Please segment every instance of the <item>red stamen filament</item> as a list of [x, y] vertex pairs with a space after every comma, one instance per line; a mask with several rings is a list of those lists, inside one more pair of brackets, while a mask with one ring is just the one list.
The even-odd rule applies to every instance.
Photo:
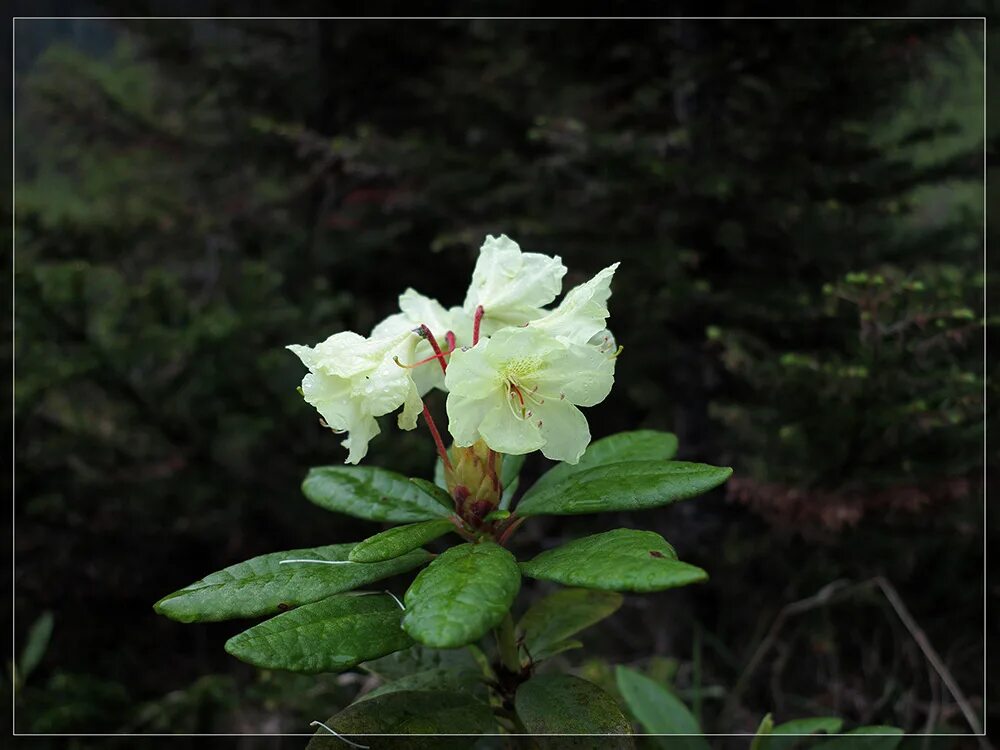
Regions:
[[398, 366], [408, 369], [412, 369], [435, 360], [439, 360], [444, 357], [449, 355], [455, 351], [454, 337], [452, 336], [450, 348], [446, 351], [437, 353], [411, 364], [405, 364], [400, 361], [398, 357], [394, 357], [394, 360]]
[[478, 343], [480, 336], [480, 328], [482, 319], [484, 315], [484, 309], [482, 305], [478, 305], [475, 311], [473, 323], [473, 336], [472, 343], [474, 347]]
[[445, 466], [451, 471], [453, 467], [437, 427], [429, 410], [425, 404], [423, 404], [423, 416], [434, 441], [437, 451]]
[[517, 396], [519, 401], [522, 408], [523, 409], [525, 402], [523, 395], [519, 387], [511, 382], [510, 388]]
[[443, 372], [446, 372], [447, 364], [444, 359], [445, 354], [440, 348], [434, 335], [425, 324], [421, 324], [417, 330], [418, 335], [426, 339], [434, 352], [434, 358], [438, 359]]
[[506, 525], [501, 532], [496, 542], [501, 546], [503, 546], [514, 532], [526, 519], [526, 517], [517, 517], [511, 516], [508, 520]]

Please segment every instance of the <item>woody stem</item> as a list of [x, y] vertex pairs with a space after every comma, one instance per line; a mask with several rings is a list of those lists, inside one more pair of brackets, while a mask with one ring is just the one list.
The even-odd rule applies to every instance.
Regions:
[[441, 349], [433, 334], [425, 324], [421, 324], [417, 331], [418, 335], [427, 340], [433, 350], [435, 357], [438, 361], [441, 367], [443, 372], [447, 371], [447, 364], [444, 358], [444, 354]]
[[484, 313], [484, 309], [482, 305], [478, 305], [475, 311], [473, 322], [473, 334], [472, 343], [474, 347], [478, 343], [480, 336], [480, 331], [481, 323]]
[[429, 410], [425, 404], [423, 404], [423, 416], [434, 441], [437, 451], [445, 466], [451, 471], [452, 465], [438, 429]]

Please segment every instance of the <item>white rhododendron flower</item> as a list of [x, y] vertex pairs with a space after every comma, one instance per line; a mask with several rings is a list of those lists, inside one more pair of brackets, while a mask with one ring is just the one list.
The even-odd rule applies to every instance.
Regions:
[[606, 398], [613, 384], [615, 360], [594, 346], [568, 344], [544, 331], [529, 326], [503, 329], [471, 348], [457, 351], [452, 355], [447, 373], [449, 429], [457, 446], [470, 446], [481, 438], [492, 450], [509, 454], [523, 454], [539, 449], [549, 459], [577, 463], [590, 441], [589, 426], [577, 406], [593, 406]]
[[498, 237], [488, 236], [482, 247], [462, 309], [471, 317], [475, 315], [477, 308], [483, 307], [481, 334], [487, 336], [506, 326], [521, 325], [544, 314], [544, 306], [552, 302], [560, 293], [566, 269], [559, 256], [552, 257], [537, 253], [523, 253], [517, 244], [505, 235]]
[[489, 452], [524, 454], [540, 449], [548, 458], [576, 464], [591, 440], [587, 421], [578, 407], [592, 406], [604, 400], [613, 384], [615, 361], [620, 350], [606, 325], [612, 278], [619, 264], [615, 262], [569, 292], [554, 309], [545, 309], [559, 296], [566, 269], [558, 256], [522, 252], [517, 243], [504, 235], [485, 238], [463, 306], [450, 308], [409, 288], [399, 297], [399, 311], [375, 326], [369, 339], [352, 332], [338, 333], [314, 347], [289, 346], [310, 370], [302, 382], [302, 393], [335, 431], [347, 432], [348, 463], [357, 463], [366, 454], [369, 441], [381, 431], [375, 418], [403, 407], [398, 419], [400, 428], [412, 429], [422, 411], [444, 465], [450, 465], [445, 443], [421, 397], [435, 388], [448, 391], [447, 408], [451, 436], [456, 446], [466, 448], [482, 440]]
[[[446, 336], [450, 331], [456, 336], [456, 346], [471, 344], [473, 320], [459, 306], [447, 310], [437, 301], [408, 288], [399, 298], [400, 312], [390, 316], [372, 329], [372, 338], [400, 335], [425, 324], [441, 347], [445, 346]], [[444, 388], [444, 372], [437, 362], [431, 361], [412, 368], [412, 376], [421, 397], [434, 388]], [[401, 363], [412, 364], [425, 361], [434, 354], [430, 341], [422, 337], [414, 336], [409, 338], [399, 356]]]
[[596, 337], [602, 335], [597, 340], [600, 345], [604, 343], [603, 334], [611, 335], [604, 326], [609, 315], [607, 303], [611, 295], [610, 284], [619, 263], [615, 263], [601, 271], [588, 281], [571, 289], [556, 308], [542, 317], [529, 322], [529, 327], [544, 331], [568, 343], [586, 344]]
[[288, 346], [309, 369], [302, 382], [302, 392], [306, 401], [317, 409], [330, 428], [338, 432], [348, 432], [348, 437], [341, 443], [350, 451], [346, 462], [356, 464], [366, 455], [369, 441], [381, 431], [374, 417], [389, 413], [403, 406], [398, 422], [401, 429], [413, 429], [423, 405], [409, 369], [400, 366], [393, 358], [410, 347], [417, 336], [410, 330], [392, 336], [365, 338], [353, 332], [336, 333], [314, 347], [295, 345]]

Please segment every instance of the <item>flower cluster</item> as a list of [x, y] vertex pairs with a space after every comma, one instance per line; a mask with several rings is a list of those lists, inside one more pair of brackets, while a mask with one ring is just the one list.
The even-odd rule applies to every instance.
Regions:
[[590, 441], [589, 425], [578, 407], [593, 406], [603, 400], [612, 388], [617, 350], [606, 324], [611, 281], [618, 264], [610, 265], [587, 282], [570, 290], [556, 307], [547, 309], [560, 293], [566, 269], [558, 256], [522, 252], [516, 243], [503, 235], [485, 239], [462, 307], [447, 308], [409, 288], [399, 298], [400, 311], [376, 325], [368, 339], [352, 332], [337, 333], [315, 346], [290, 346], [310, 371], [302, 381], [302, 394], [334, 431], [347, 432], [348, 463], [357, 463], [365, 456], [369, 441], [380, 432], [376, 418], [402, 408], [397, 420], [400, 429], [413, 429], [422, 410], [442, 452], [441, 440], [421, 398], [434, 388], [447, 392], [448, 430], [458, 448], [482, 442], [497, 453], [524, 454], [540, 449], [547, 458], [576, 464]]

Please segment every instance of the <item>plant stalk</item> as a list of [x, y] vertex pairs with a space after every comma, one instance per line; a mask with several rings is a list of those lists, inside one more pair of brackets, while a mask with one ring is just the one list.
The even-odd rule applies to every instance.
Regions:
[[504, 667], [512, 673], [518, 675], [521, 671], [521, 667], [513, 620], [509, 610], [495, 631], [500, 660]]

